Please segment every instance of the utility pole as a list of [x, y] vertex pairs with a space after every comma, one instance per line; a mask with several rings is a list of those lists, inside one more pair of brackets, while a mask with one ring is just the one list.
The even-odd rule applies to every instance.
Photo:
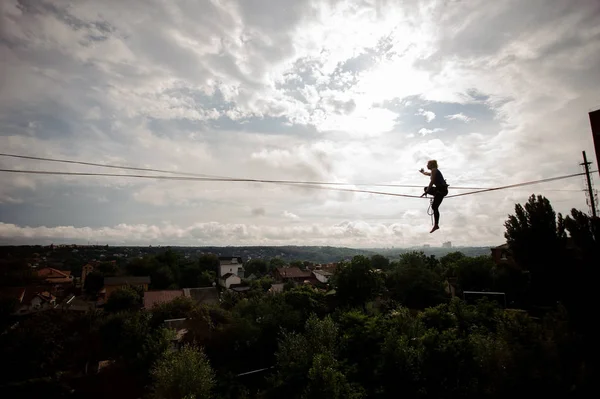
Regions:
[[587, 188], [589, 196], [589, 202], [592, 210], [592, 214], [595, 219], [597, 215], [596, 212], [596, 208], [594, 192], [590, 175], [589, 166], [592, 163], [587, 161], [587, 159], [585, 151], [582, 151], [584, 162], [580, 165], [584, 166], [586, 175], [587, 183]]

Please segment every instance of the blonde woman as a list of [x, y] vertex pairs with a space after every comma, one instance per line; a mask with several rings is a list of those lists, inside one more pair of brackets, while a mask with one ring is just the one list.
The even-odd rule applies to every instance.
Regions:
[[439, 220], [440, 216], [439, 211], [439, 207], [443, 199], [448, 193], [448, 186], [441, 172], [438, 168], [437, 160], [429, 160], [426, 167], [432, 172], [427, 172], [421, 167], [420, 172], [424, 175], [431, 176], [429, 186], [425, 188], [425, 193], [430, 194], [434, 196], [432, 207], [434, 214], [434, 225], [430, 233], [432, 233], [438, 229], [439, 229]]

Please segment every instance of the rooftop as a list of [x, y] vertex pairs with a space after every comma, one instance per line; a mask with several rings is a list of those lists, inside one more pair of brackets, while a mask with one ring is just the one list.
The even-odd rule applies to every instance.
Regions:
[[134, 284], [150, 284], [150, 276], [121, 276], [117, 277], [104, 277], [104, 285], [111, 286], [117, 285]]
[[215, 304], [219, 302], [218, 292], [215, 287], [201, 287], [199, 288], [184, 288], [183, 291], [185, 296], [191, 298], [195, 301], [200, 304]]
[[243, 264], [242, 257], [233, 256], [231, 257], [219, 257], [220, 266], [221, 265], [231, 265], [233, 264], [242, 266], [241, 265]]
[[297, 267], [290, 267], [286, 268], [278, 268], [276, 269], [277, 271], [282, 277], [287, 278], [308, 278], [312, 276], [312, 273], [309, 271], [303, 271]]
[[144, 308], [149, 310], [161, 303], [169, 302], [176, 298], [184, 295], [183, 290], [161, 290], [159, 291], [150, 291], [144, 292], [144, 296], [143, 300], [144, 304]]
[[49, 279], [60, 279], [69, 278], [71, 273], [71, 271], [63, 271], [56, 269], [47, 267], [42, 269], [38, 270], [37, 275], [42, 278]]

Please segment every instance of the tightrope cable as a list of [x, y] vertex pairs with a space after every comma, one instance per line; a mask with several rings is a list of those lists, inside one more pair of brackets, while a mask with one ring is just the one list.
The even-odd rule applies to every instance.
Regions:
[[[41, 157], [4, 153], [0, 153], [0, 156], [7, 157], [42, 161], [73, 164], [118, 169], [140, 171], [171, 174], [184, 176], [212, 178], [217, 179], [224, 179], [221, 181], [244, 182], [253, 182], [283, 184], [299, 184], [304, 185], [308, 184], [315, 185], [330, 185], [384, 187], [411, 188], [422, 188], [424, 185], [394, 184], [380, 184], [333, 182], [304, 181], [282, 180], [273, 180], [242, 178], [237, 178], [204, 174], [150, 168], [134, 167], [119, 165], [104, 164], [82, 161], [52, 158]], [[452, 187], [452, 189], [461, 190], [483, 190], [488, 187]]]
[[[231, 181], [228, 179], [219, 178], [199, 177], [175, 176], [145, 175], [119, 174], [107, 173], [81, 172], [40, 171], [34, 170], [0, 169], [0, 172], [49, 175], [82, 176], [95, 176], [112, 177], [135, 178], [184, 181], [209, 181], [213, 182], [226, 181]], [[302, 184], [301, 187], [306, 187], [318, 189], [338, 191], [364, 193], [401, 197], [414, 198], [421, 198], [421, 196], [377, 191], [343, 188], [327, 187], [308, 184]], [[290, 184], [284, 182], [267, 180], [251, 179], [240, 179], [234, 181], [241, 181], [265, 183], [275, 183]]]
[[446, 198], [451, 198], [469, 195], [487, 192], [500, 190], [517, 187], [529, 185], [537, 184], [545, 182], [554, 181], [585, 175], [585, 172], [561, 176], [543, 179], [532, 181], [514, 184], [502, 186], [475, 191], [470, 192], [451, 195]]

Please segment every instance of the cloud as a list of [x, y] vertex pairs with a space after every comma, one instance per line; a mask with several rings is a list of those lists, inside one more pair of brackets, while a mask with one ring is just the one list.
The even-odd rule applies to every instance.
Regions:
[[451, 120], [459, 120], [467, 123], [472, 121], [475, 119], [470, 117], [469, 117], [462, 113], [457, 113], [459, 114], [446, 115], [445, 118]]
[[126, 244], [135, 245], [177, 244], [182, 245], [229, 245], [234, 242], [238, 245], [326, 245], [333, 240], [341, 245], [355, 247], [389, 246], [396, 245], [406, 232], [406, 226], [399, 224], [370, 223], [358, 221], [343, 221], [335, 224], [313, 223], [299, 225], [274, 227], [235, 223], [225, 224], [216, 222], [198, 223], [185, 227], [170, 224], [156, 225], [134, 225], [122, 224], [109, 227], [97, 228], [66, 226], [59, 226], [51, 228], [43, 226], [35, 227], [23, 227], [12, 224], [0, 223], [0, 242], [9, 243], [16, 241], [35, 243], [60, 243], [64, 242], [83, 243], [91, 241], [112, 245]]
[[417, 132], [423, 136], [434, 133], [440, 132], [446, 130], [443, 128], [438, 128], [430, 129], [422, 128]]
[[[583, 0], [574, 8], [566, 0], [494, 2], [407, 2], [230, 0], [193, 2], [84, 0], [68, 5], [58, 0], [28, 2], [0, 1], [0, 54], [2, 58], [0, 104], [0, 142], [3, 152], [241, 178], [353, 183], [346, 187], [420, 195], [420, 190], [366, 187], [361, 184], [392, 183], [424, 184], [417, 170], [429, 159], [436, 159], [452, 186], [492, 186], [578, 172], [581, 150], [593, 153], [587, 113], [599, 104], [600, 60], [599, 2]], [[277, 184], [151, 180], [120, 177], [68, 177], [4, 173], [0, 187], [0, 213], [6, 240], [30, 240], [97, 235], [124, 242], [198, 242], [214, 232], [214, 241], [235, 245], [244, 242], [281, 242], [397, 246], [448, 241], [467, 244], [503, 242], [503, 219], [532, 192], [549, 194], [561, 210], [587, 207], [581, 193], [543, 191], [565, 187], [578, 190], [580, 181], [569, 181], [444, 200], [441, 230], [430, 236], [425, 202], [389, 196]], [[83, 166], [0, 157], [0, 168], [81, 172], [109, 170]]]
[[430, 122], [435, 119], [436, 115], [434, 112], [425, 110], [421, 108], [420, 110], [419, 108], [417, 115], [421, 115], [424, 116], [427, 122]]
[[293, 213], [288, 211], [284, 211], [283, 214], [284, 217], [295, 220], [299, 219], [299, 216]]

